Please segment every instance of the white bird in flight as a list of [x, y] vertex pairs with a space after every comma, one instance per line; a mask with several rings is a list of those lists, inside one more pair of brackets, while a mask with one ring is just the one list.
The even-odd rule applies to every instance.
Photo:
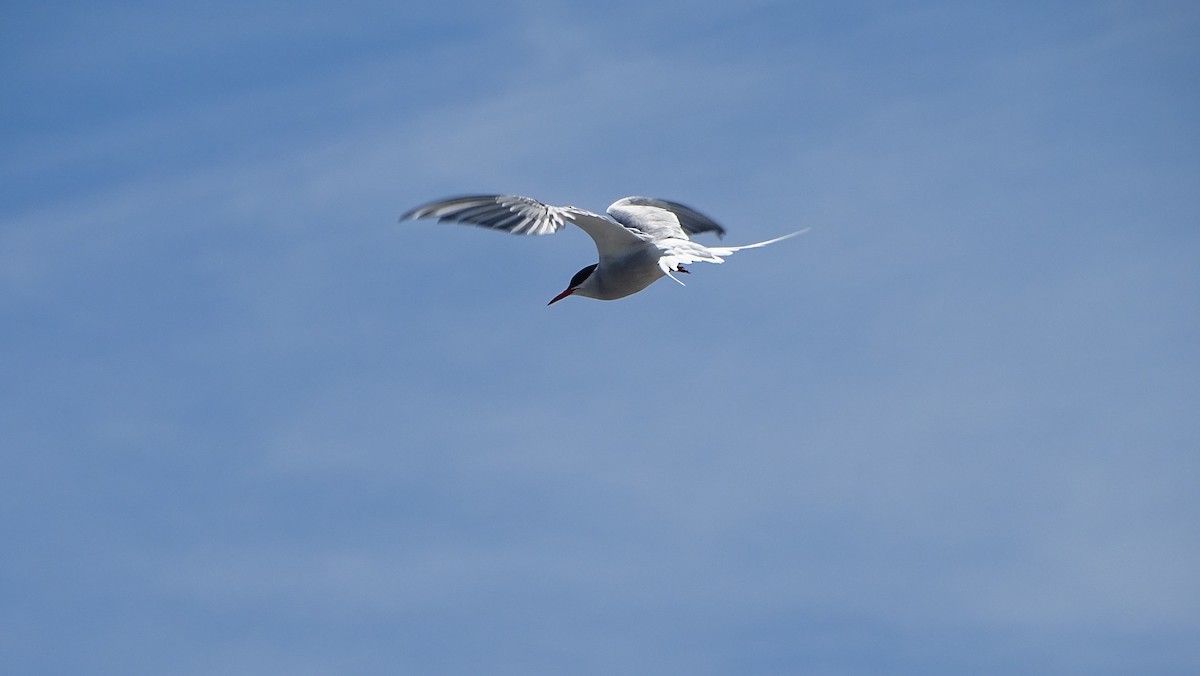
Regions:
[[573, 295], [602, 300], [616, 300], [640, 291], [666, 275], [683, 284], [672, 272], [689, 273], [683, 265], [698, 262], [723, 263], [723, 258], [739, 250], [762, 247], [803, 233], [806, 229], [762, 242], [732, 247], [708, 247], [689, 240], [689, 234], [712, 232], [723, 237], [725, 230], [710, 218], [682, 204], [661, 199], [642, 197], [625, 197], [608, 206], [605, 216], [572, 206], [547, 205], [529, 197], [505, 195], [477, 195], [444, 199], [419, 206], [405, 213], [400, 220], [435, 217], [441, 222], [464, 223], [521, 235], [546, 235], [559, 231], [569, 221], [593, 238], [600, 261], [585, 267], [573, 276], [567, 288], [552, 299], [548, 305]]

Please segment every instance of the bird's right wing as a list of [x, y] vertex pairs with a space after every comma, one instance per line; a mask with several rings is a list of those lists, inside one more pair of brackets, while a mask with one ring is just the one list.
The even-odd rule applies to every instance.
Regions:
[[405, 213], [400, 220], [435, 217], [441, 222], [453, 222], [469, 224], [519, 235], [543, 235], [555, 233], [563, 228], [566, 222], [574, 223], [592, 238], [602, 260], [644, 243], [647, 237], [624, 226], [607, 216], [597, 214], [575, 207], [562, 207], [547, 205], [529, 197], [506, 195], [474, 195], [440, 200], [419, 206]]
[[687, 239], [688, 235], [712, 232], [723, 238], [725, 232], [724, 228], [705, 215], [683, 204], [663, 199], [636, 196], [622, 198], [608, 207], [608, 214], [626, 226], [642, 232], [656, 239], [675, 237]]

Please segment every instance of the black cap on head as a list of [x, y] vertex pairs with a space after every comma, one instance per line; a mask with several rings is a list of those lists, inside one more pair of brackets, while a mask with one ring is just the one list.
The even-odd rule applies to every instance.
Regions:
[[595, 270], [598, 266], [598, 264], [591, 264], [578, 271], [572, 278], [567, 288], [572, 289], [576, 288], [586, 280]]

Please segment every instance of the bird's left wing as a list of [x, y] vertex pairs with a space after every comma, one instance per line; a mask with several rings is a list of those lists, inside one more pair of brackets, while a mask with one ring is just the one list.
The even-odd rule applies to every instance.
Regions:
[[401, 216], [401, 220], [435, 217], [441, 222], [459, 222], [520, 235], [545, 235], [557, 232], [568, 222], [577, 225], [593, 239], [601, 259], [620, 254], [629, 248], [643, 244], [649, 238], [626, 227], [609, 217], [571, 206], [561, 207], [544, 204], [530, 197], [506, 195], [474, 195], [441, 200], [418, 206]]
[[566, 214], [562, 208], [546, 205], [528, 197], [497, 195], [473, 195], [446, 199], [428, 203], [414, 208], [401, 216], [401, 220], [415, 219], [431, 217], [443, 222], [458, 222], [523, 235], [543, 235], [555, 233], [565, 225]]

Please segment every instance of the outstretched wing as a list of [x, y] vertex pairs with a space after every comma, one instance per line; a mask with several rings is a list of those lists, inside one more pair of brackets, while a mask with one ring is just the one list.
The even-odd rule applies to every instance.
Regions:
[[657, 239], [672, 237], [686, 238], [690, 234], [713, 232], [722, 238], [725, 233], [725, 229], [710, 218], [683, 204], [661, 199], [635, 196], [621, 199], [609, 206], [607, 211], [614, 219], [627, 226], [641, 231]]
[[453, 222], [469, 224], [519, 235], [547, 235], [561, 230], [567, 222], [577, 225], [593, 239], [601, 259], [621, 253], [631, 247], [642, 245], [648, 238], [626, 227], [611, 218], [574, 207], [562, 207], [547, 205], [529, 197], [506, 195], [474, 195], [441, 200], [419, 206], [405, 213], [400, 219], [436, 218], [441, 222]]
[[401, 216], [401, 220], [415, 219], [431, 217], [443, 222], [458, 222], [523, 235], [543, 235], [555, 233], [564, 226], [566, 219], [564, 211], [560, 208], [546, 205], [527, 197], [492, 195], [477, 195], [445, 199], [418, 206]]

